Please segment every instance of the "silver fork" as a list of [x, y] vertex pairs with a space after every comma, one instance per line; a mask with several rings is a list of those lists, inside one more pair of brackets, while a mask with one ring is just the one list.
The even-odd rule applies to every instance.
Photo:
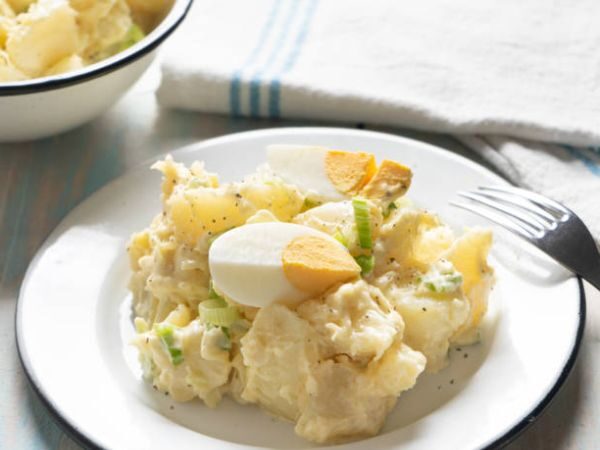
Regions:
[[454, 206], [465, 209], [488, 219], [526, 239], [567, 268], [580, 276], [600, 290], [600, 254], [592, 235], [579, 217], [569, 209], [557, 202], [539, 194], [519, 188], [495, 186], [491, 187], [480, 187], [475, 191], [462, 191], [457, 194], [471, 202], [457, 201], [449, 202]]

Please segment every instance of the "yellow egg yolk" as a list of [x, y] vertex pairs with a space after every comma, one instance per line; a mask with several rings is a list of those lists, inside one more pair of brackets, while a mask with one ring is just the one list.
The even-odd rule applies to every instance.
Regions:
[[284, 250], [282, 256], [283, 268], [287, 279], [299, 290], [315, 295], [319, 294], [338, 283], [347, 281], [359, 275], [361, 268], [348, 252], [334, 241], [316, 236], [301, 236], [291, 241]]
[[371, 198], [389, 199], [403, 195], [409, 189], [412, 178], [412, 171], [407, 167], [394, 161], [384, 160], [373, 176], [364, 187], [360, 193], [366, 197]]
[[376, 164], [374, 155], [363, 152], [350, 152], [335, 150], [331, 150], [326, 154], [325, 161], [325, 168], [327, 176], [338, 191], [345, 194], [352, 195], [356, 194], [369, 181], [376, 171]]

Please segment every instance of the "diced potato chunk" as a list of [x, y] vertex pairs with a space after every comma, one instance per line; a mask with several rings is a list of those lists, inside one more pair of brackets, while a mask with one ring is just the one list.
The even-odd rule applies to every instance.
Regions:
[[492, 244], [492, 232], [488, 229], [475, 228], [469, 230], [455, 242], [448, 252], [445, 257], [454, 264], [455, 268], [463, 275], [463, 289], [471, 305], [470, 314], [467, 321], [457, 332], [453, 340], [461, 344], [468, 344], [478, 339], [475, 333], [481, 321], [487, 310], [487, 299], [491, 288], [494, 282], [494, 270], [488, 265], [487, 257]]
[[392, 347], [388, 349], [380, 360], [373, 361], [363, 370], [359, 369], [349, 360], [342, 356], [336, 361], [330, 360], [324, 361], [316, 366], [306, 387], [307, 391], [306, 402], [295, 429], [299, 435], [318, 443], [334, 443], [371, 436], [379, 432], [389, 411], [394, 407], [397, 397], [404, 391], [413, 387], [419, 374], [424, 370], [425, 360], [423, 355], [397, 340]]
[[4, 51], [0, 50], [0, 82], [4, 82], [19, 81], [27, 79], [26, 75], [24, 74], [14, 67], [8, 56]]
[[80, 69], [84, 67], [84, 63], [80, 56], [76, 55], [71, 55], [65, 58], [64, 58], [57, 63], [48, 70], [44, 75], [50, 76], [72, 71]]
[[82, 26], [82, 30], [87, 37], [88, 42], [83, 52], [83, 57], [90, 62], [95, 62], [113, 55], [119, 51], [118, 44], [123, 41], [127, 34], [133, 23], [130, 14], [129, 8], [125, 0], [116, 0], [108, 11], [103, 15], [99, 15], [95, 8], [81, 11], [80, 16], [86, 26]]
[[[424, 271], [430, 262], [433, 256], [438, 254], [446, 245], [446, 239], [442, 235], [437, 242], [428, 242], [423, 240], [423, 235], [441, 225], [439, 219], [435, 216], [426, 212], [411, 208], [406, 208], [393, 216], [391, 220], [383, 225], [380, 232], [381, 242], [375, 247], [376, 274], [382, 274], [392, 269], [396, 269], [403, 273], [408, 274], [415, 270]], [[423, 248], [427, 249], [425, 253], [419, 252]]]
[[389, 294], [391, 298], [395, 298], [395, 308], [401, 315], [405, 322], [404, 342], [412, 348], [423, 353], [427, 359], [427, 372], [436, 372], [444, 368], [447, 364], [447, 355], [451, 339], [457, 331], [468, 318], [470, 309], [468, 300], [461, 295], [448, 299], [431, 298], [424, 296], [415, 296], [411, 293], [403, 293], [399, 289]]
[[282, 305], [273, 304], [260, 310], [250, 330], [242, 340], [242, 347], [241, 351], [246, 369], [247, 384], [241, 396], [247, 401], [257, 403], [269, 410], [290, 420], [297, 420], [300, 413], [300, 403], [311, 367], [318, 359], [318, 336], [308, 323]]
[[145, 32], [148, 32], [158, 24], [172, 7], [173, 0], [126, 0], [132, 12], [135, 23], [139, 25]]
[[332, 355], [339, 354], [346, 354], [356, 361], [365, 362], [380, 359], [397, 338], [402, 336], [404, 328], [403, 320], [380, 290], [368, 284], [362, 279], [353, 283], [346, 283], [323, 298], [304, 302], [297, 309], [298, 315], [310, 323], [326, 338], [327, 346], [327, 352]]
[[7, 1], [8, 0], [0, 0], [0, 17], [14, 18], [15, 14], [15, 13], [11, 6]]
[[8, 4], [15, 13], [20, 13], [26, 11], [29, 6], [36, 1], [34, 0], [2, 0], [2, 2], [8, 3]]
[[41, 0], [29, 9], [29, 13], [21, 14], [17, 19], [17, 24], [10, 29], [6, 45], [7, 52], [15, 67], [30, 77], [40, 76], [49, 68], [53, 66], [63, 59], [77, 52], [79, 43], [78, 36], [78, 28], [76, 20], [76, 12], [71, 8], [67, 0]]

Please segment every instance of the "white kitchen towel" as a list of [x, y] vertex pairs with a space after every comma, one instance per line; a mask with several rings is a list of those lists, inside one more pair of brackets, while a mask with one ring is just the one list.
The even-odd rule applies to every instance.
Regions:
[[[162, 106], [251, 117], [319, 119], [383, 124], [464, 135], [463, 142], [489, 160], [515, 182], [565, 201], [584, 217], [600, 238], [600, 212], [591, 205], [593, 196], [600, 196], [600, 156], [594, 149], [600, 142], [600, 28], [596, 25], [600, 10], [599, 0], [422, 0], [411, 2], [392, 0], [196, 0], [188, 19], [167, 46], [158, 96]], [[468, 135], [510, 136], [482, 138]], [[554, 143], [546, 146], [534, 142]]]

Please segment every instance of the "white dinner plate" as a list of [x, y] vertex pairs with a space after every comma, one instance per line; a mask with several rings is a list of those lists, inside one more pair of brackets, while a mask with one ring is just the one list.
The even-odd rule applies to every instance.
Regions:
[[[86, 446], [123, 450], [206, 449], [212, 450], [262, 448], [298, 449], [314, 447], [294, 434], [292, 424], [273, 419], [253, 406], [241, 406], [226, 398], [216, 409], [208, 409], [199, 400], [179, 405], [142, 382], [135, 351], [128, 343], [133, 333], [127, 284], [129, 272], [125, 248], [128, 238], [135, 231], [144, 228], [159, 211], [160, 174], [149, 170], [149, 162], [109, 184], [73, 210], [49, 237], [32, 262], [21, 287], [16, 322], [19, 352], [31, 384], [51, 411], [72, 435]], [[421, 374], [416, 387], [402, 395], [379, 436], [344, 445], [343, 449], [475, 449], [504, 445], [538, 416], [565, 380], [574, 363], [582, 335], [586, 303], [580, 281], [518, 239], [497, 230], [491, 260], [496, 269], [498, 282], [492, 294], [480, 344], [450, 350], [451, 366], [435, 375]], [[187, 163], [201, 159], [225, 181], [238, 180], [265, 162], [265, 146], [273, 143], [296, 144], [318, 144], [330, 147], [374, 152], [378, 159], [388, 158], [401, 161], [414, 169], [414, 182], [408, 195], [423, 207], [438, 212], [442, 219], [457, 227], [485, 223], [481, 219], [447, 205], [457, 191], [506, 182], [483, 167], [447, 151], [415, 141], [379, 133], [345, 129], [317, 128], [290, 128], [236, 134], [203, 142], [172, 153], [177, 160]]]

